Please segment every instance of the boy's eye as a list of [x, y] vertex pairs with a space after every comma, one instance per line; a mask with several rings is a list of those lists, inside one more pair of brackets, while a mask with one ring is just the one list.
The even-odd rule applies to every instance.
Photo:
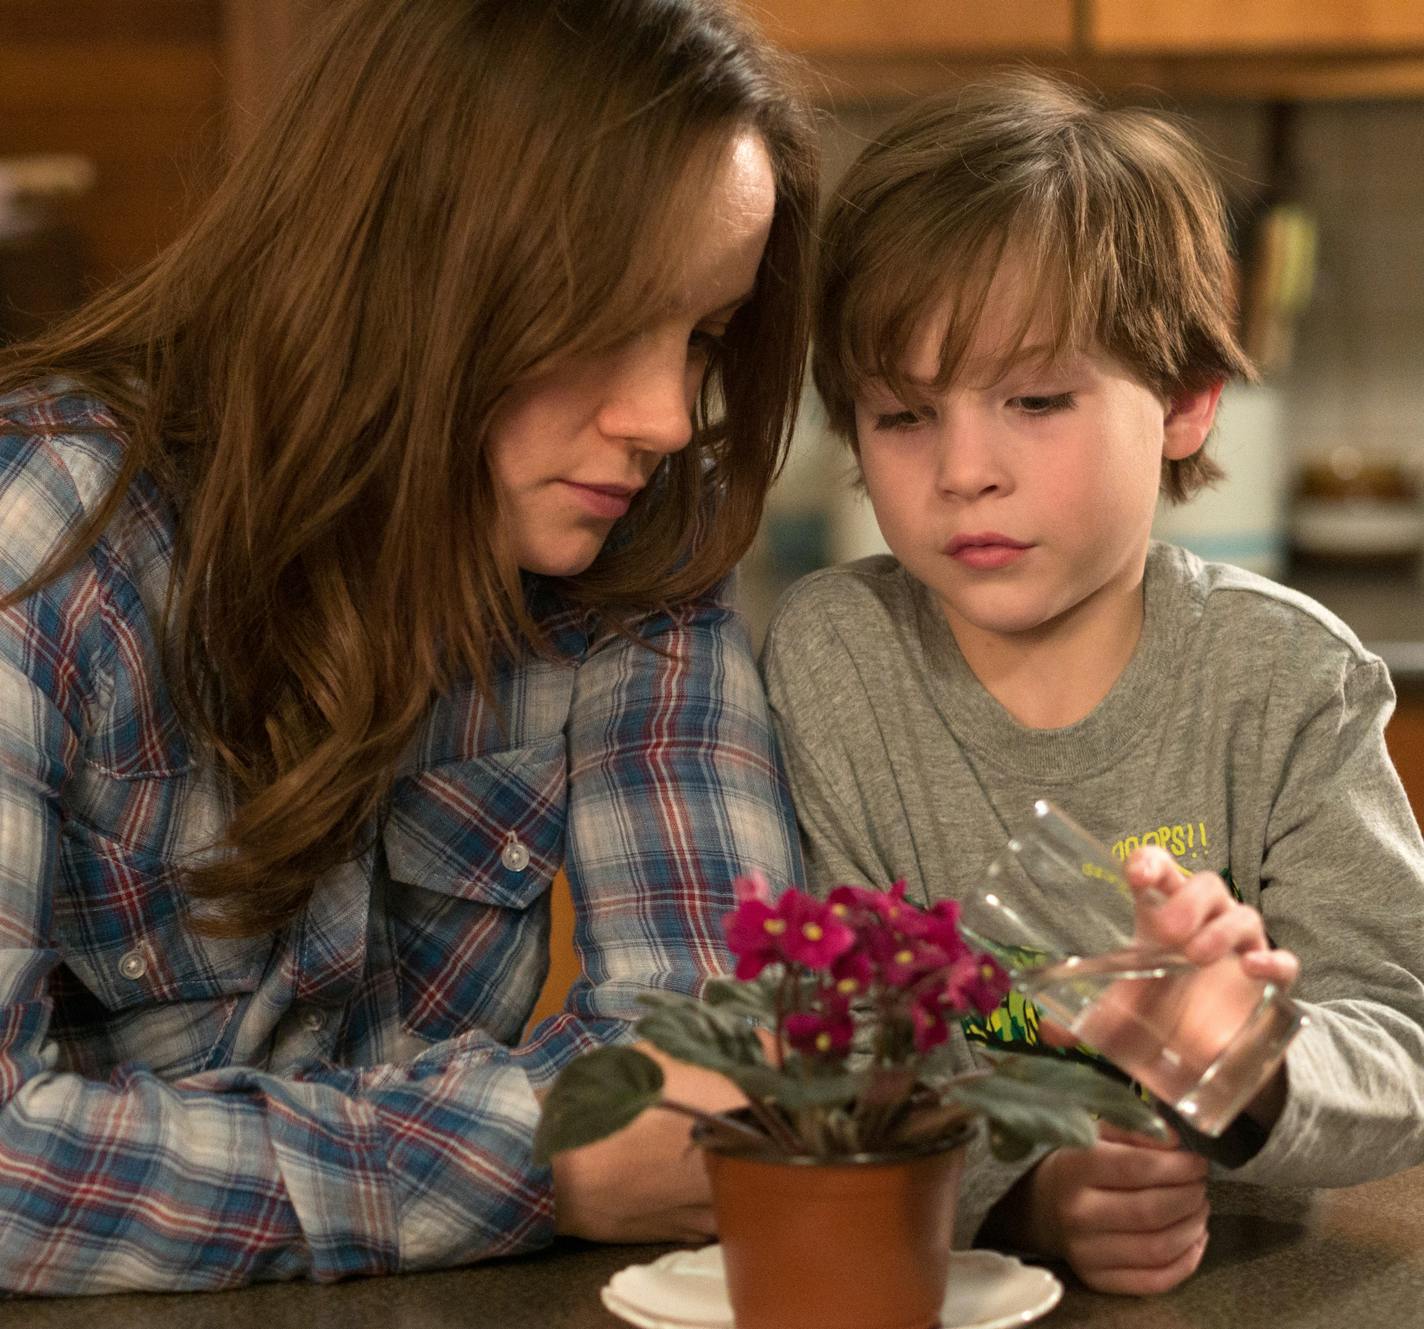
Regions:
[[1009, 405], [1029, 415], [1047, 415], [1072, 408], [1075, 404], [1075, 396], [1071, 391], [1048, 395], [1022, 395], [1010, 399]]
[[874, 418], [874, 428], [878, 431], [891, 431], [912, 429], [924, 423], [925, 418], [923, 414], [908, 409], [894, 412], [877, 414]]

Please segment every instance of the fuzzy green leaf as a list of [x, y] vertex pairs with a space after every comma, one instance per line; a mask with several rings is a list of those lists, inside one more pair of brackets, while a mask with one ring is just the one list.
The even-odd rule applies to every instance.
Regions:
[[761, 980], [746, 982], [730, 979], [714, 979], [707, 983], [704, 990], [704, 1000], [708, 1005], [769, 1023], [774, 1018], [775, 1006], [774, 990]]
[[667, 1055], [685, 1062], [729, 1075], [744, 1067], [764, 1065], [761, 1041], [742, 1015], [688, 998], [684, 1003], [661, 1000], [643, 1003], [654, 1007], [652, 1013], [641, 1018], [636, 1025], [637, 1032]]
[[1145, 1101], [1127, 1085], [1090, 1066], [1057, 1057], [1025, 1055], [1008, 1055], [995, 1058], [996, 1078], [1035, 1084], [1055, 1096], [1059, 1101], [1071, 1104], [1124, 1129], [1161, 1140], [1169, 1138], [1166, 1125]]
[[989, 1120], [991, 1145], [998, 1136], [1010, 1147], [1016, 1149], [1024, 1142], [1060, 1147], [1088, 1147], [1096, 1140], [1096, 1128], [1088, 1111], [1066, 1102], [1052, 1088], [1000, 1074], [967, 1081], [949, 1087], [944, 1095], [946, 1101], [980, 1112]]
[[533, 1145], [535, 1161], [544, 1165], [556, 1153], [595, 1142], [626, 1126], [646, 1109], [660, 1101], [664, 1077], [658, 1063], [634, 1049], [620, 1046], [596, 1049], [577, 1058], [561, 1071], [544, 1101]]
[[989, 1142], [992, 1154], [1000, 1161], [1013, 1163], [1020, 1161], [1028, 1155], [1034, 1147], [1034, 1142], [1017, 1135], [998, 1124], [991, 1122], [989, 1128]]

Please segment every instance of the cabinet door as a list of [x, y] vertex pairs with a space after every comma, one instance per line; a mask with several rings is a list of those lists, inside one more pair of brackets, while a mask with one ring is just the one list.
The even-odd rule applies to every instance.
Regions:
[[1073, 41], [1073, 0], [742, 0], [746, 9], [774, 39], [789, 49], [812, 55], [865, 57], [934, 53], [976, 53], [990, 51], [1067, 50]]
[[1424, 3], [1416, 0], [1190, 0], [1085, 0], [1087, 40], [1095, 53], [1149, 52], [1188, 55], [1260, 52], [1335, 54], [1376, 52], [1424, 47]]
[[1417, 687], [1400, 684], [1398, 705], [1385, 733], [1389, 753], [1403, 784], [1416, 818], [1424, 825], [1424, 691]]
[[224, 62], [231, 129], [234, 142], [241, 145], [277, 91], [313, 10], [313, 0], [222, 0]]
[[84, 245], [87, 278], [104, 283], [145, 262], [176, 234], [210, 182], [218, 153], [223, 89], [217, 57], [219, 26], [217, 0], [0, 0], [0, 49], [5, 61], [0, 80], [0, 156], [58, 153], [83, 155], [95, 165], [95, 186], [66, 211]]

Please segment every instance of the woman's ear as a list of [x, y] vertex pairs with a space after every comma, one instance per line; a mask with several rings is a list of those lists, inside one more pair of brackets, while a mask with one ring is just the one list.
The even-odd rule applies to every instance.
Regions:
[[1169, 402], [1164, 424], [1163, 456], [1167, 460], [1182, 460], [1194, 454], [1202, 447], [1213, 424], [1223, 386], [1221, 381], [1202, 388], [1175, 394]]

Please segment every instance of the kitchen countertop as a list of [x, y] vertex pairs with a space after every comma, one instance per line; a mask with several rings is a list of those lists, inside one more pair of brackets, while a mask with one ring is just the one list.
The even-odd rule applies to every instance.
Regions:
[[[1417, 1326], [1424, 1322], [1424, 1167], [1349, 1189], [1313, 1193], [1214, 1183], [1210, 1241], [1200, 1270], [1170, 1294], [1138, 1299], [1088, 1293], [1064, 1273], [1068, 1286], [1063, 1301], [1040, 1322], [1049, 1329], [1339, 1329], [1343, 1326]], [[668, 1247], [593, 1247], [567, 1241], [540, 1255], [446, 1272], [385, 1277], [330, 1286], [268, 1285], [218, 1294], [140, 1295], [17, 1301], [0, 1306], [0, 1329], [189, 1329], [214, 1324], [225, 1329], [619, 1329], [622, 1324], [600, 1306], [597, 1291], [613, 1272], [630, 1263], [649, 1261]]]

